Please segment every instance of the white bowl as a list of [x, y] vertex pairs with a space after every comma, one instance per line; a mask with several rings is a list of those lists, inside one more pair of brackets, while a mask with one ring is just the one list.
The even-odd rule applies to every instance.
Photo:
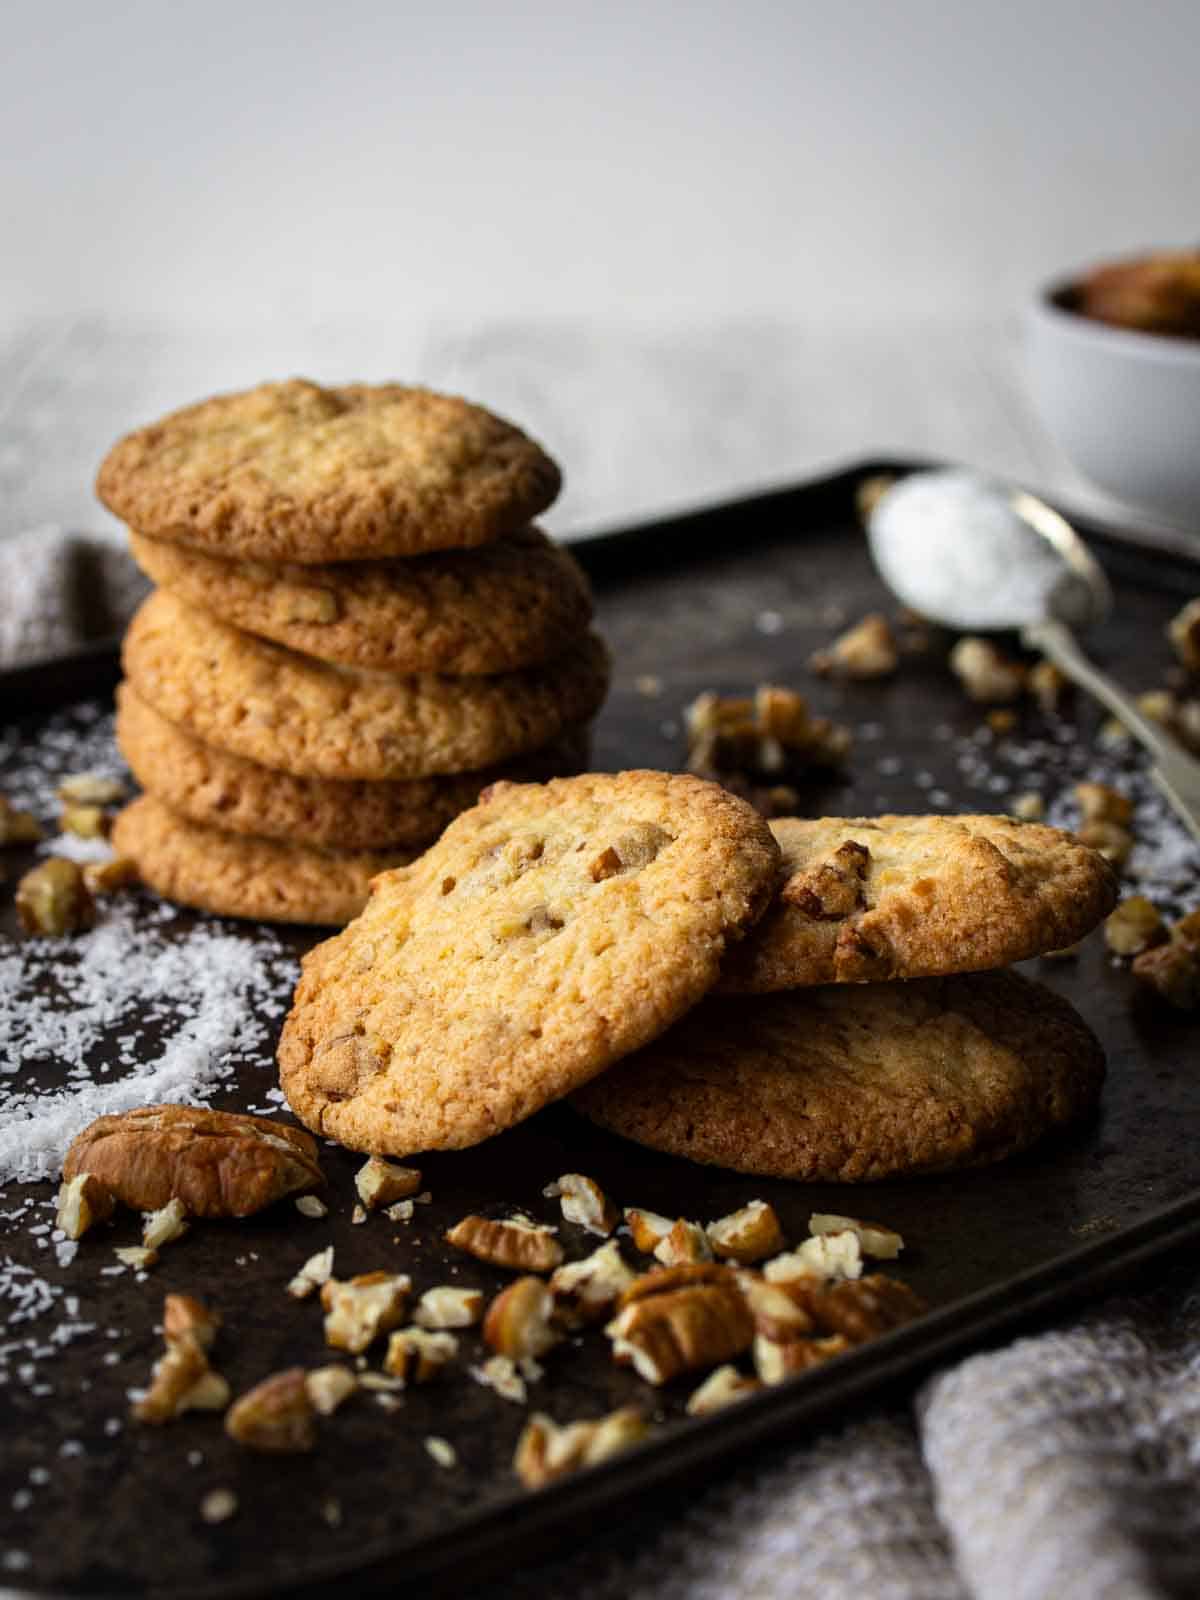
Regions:
[[1081, 315], [1070, 309], [1070, 282], [1042, 291], [1029, 308], [1025, 324], [1026, 369], [1032, 401], [1051, 435], [1076, 468], [1092, 483], [1126, 505], [1200, 534], [1200, 340], [1126, 330]]

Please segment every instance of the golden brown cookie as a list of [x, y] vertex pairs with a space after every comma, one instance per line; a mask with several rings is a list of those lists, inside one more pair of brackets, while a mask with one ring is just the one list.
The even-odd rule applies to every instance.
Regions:
[[592, 611], [587, 579], [570, 554], [532, 527], [472, 551], [444, 551], [387, 561], [308, 565], [231, 560], [131, 532], [131, 550], [140, 567], [154, 582], [229, 623], [319, 659], [356, 667], [404, 673], [494, 674], [533, 665], [559, 655], [586, 631]]
[[707, 999], [665, 1035], [574, 1095], [573, 1105], [602, 1126], [656, 1150], [757, 1175], [827, 1182], [857, 1182], [985, 1164], [1015, 1152], [1095, 1105], [1104, 1073], [1103, 1051], [1089, 1028], [1065, 1000], [1013, 972], [994, 972], [910, 982], [821, 987], [762, 997], [752, 1004], [724, 997]]
[[299, 775], [339, 779], [401, 779], [469, 771], [517, 757], [555, 741], [565, 729], [590, 719], [601, 705], [608, 683], [608, 655], [597, 635], [587, 634], [562, 656], [540, 667], [486, 677], [380, 674], [323, 663], [229, 626], [160, 589], [142, 604], [124, 636], [123, 666], [137, 693], [161, 715], [205, 742], [264, 766]]
[[472, 1145], [533, 1114], [664, 1030], [713, 984], [725, 948], [753, 923], [774, 886], [779, 852], [764, 822], [746, 804], [704, 780], [652, 771], [557, 779], [544, 786], [496, 784], [413, 865], [379, 878], [362, 917], [308, 955], [279, 1047], [282, 1087], [302, 1122], [356, 1150], [396, 1154]]
[[272, 770], [206, 745], [164, 719], [137, 695], [130, 684], [122, 682], [117, 691], [116, 741], [140, 786], [191, 820], [230, 832], [348, 850], [422, 847], [434, 840], [452, 818], [475, 803], [484, 787], [503, 778], [534, 782], [586, 770], [589, 741], [586, 728], [568, 729], [557, 742], [501, 768], [431, 778], [375, 782], [296, 777]]
[[145, 534], [240, 558], [321, 563], [479, 545], [522, 528], [554, 501], [562, 482], [556, 464], [518, 428], [465, 400], [397, 384], [326, 387], [297, 378], [201, 401], [129, 434], [114, 446], [100, 467], [96, 492], [110, 511]]
[[147, 794], [125, 807], [114, 820], [112, 842], [119, 855], [134, 859], [143, 882], [166, 899], [221, 915], [267, 921], [342, 926], [356, 916], [367, 900], [371, 880], [380, 872], [412, 858], [401, 851], [338, 851], [245, 836], [194, 823]]
[[777, 819], [770, 824], [783, 854], [784, 880], [778, 896], [749, 940], [732, 953], [719, 987], [722, 992], [760, 992], [818, 984], [922, 977], [991, 969], [1070, 945], [1087, 933], [1114, 907], [1117, 893], [1115, 878], [1106, 860], [1061, 830], [998, 816], [882, 816], [871, 819]]

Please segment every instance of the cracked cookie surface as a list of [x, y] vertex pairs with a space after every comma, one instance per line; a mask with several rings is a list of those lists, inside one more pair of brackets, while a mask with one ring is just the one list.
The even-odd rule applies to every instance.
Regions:
[[331, 850], [236, 834], [190, 821], [148, 794], [127, 805], [113, 821], [112, 843], [119, 854], [134, 859], [142, 882], [166, 899], [220, 915], [267, 921], [341, 927], [357, 915], [367, 900], [372, 879], [382, 871], [411, 859], [411, 852]]
[[273, 770], [206, 744], [159, 715], [125, 682], [117, 689], [116, 741], [139, 786], [194, 822], [234, 833], [348, 850], [415, 849], [429, 844], [455, 815], [474, 804], [485, 786], [502, 778], [533, 782], [586, 770], [589, 740], [586, 727], [568, 729], [555, 743], [498, 768], [428, 778], [371, 781], [299, 777]]
[[125, 635], [122, 664], [137, 693], [159, 714], [205, 742], [264, 766], [301, 776], [371, 779], [415, 778], [473, 770], [517, 757], [550, 743], [567, 728], [590, 719], [604, 699], [609, 673], [607, 650], [597, 635], [587, 634], [560, 657], [540, 667], [485, 677], [382, 674], [320, 662], [232, 627], [158, 589], [139, 608]]
[[990, 972], [909, 982], [819, 987], [760, 997], [752, 1003], [722, 996], [707, 999], [669, 1032], [576, 1094], [571, 1103], [594, 1122], [652, 1149], [751, 1174], [823, 1182], [859, 1182], [987, 1164], [1026, 1147], [1046, 1132], [1087, 1112], [1098, 1098], [1104, 1073], [1103, 1051], [1088, 1026], [1064, 999], [1013, 972]]
[[495, 785], [413, 865], [378, 878], [362, 916], [308, 955], [278, 1049], [282, 1086], [294, 1111], [306, 1125], [356, 1150], [395, 1155], [475, 1144], [558, 1099], [665, 1029], [712, 987], [725, 949], [756, 920], [776, 882], [779, 851], [766, 825], [747, 805], [710, 782], [654, 771], [556, 779], [545, 785]]
[[136, 562], [153, 582], [234, 625], [321, 660], [363, 668], [404, 673], [492, 674], [520, 669], [558, 655], [587, 629], [592, 610], [588, 582], [572, 555], [532, 527], [473, 551], [442, 551], [388, 561], [364, 561], [319, 565], [232, 560], [131, 532], [130, 545]]
[[784, 874], [781, 890], [751, 937], [731, 955], [719, 987], [722, 992], [756, 993], [824, 983], [876, 981], [988, 970], [1071, 945], [1088, 932], [1116, 905], [1116, 880], [1106, 860], [1067, 833], [1044, 825], [985, 815], [881, 816], [874, 818], [777, 819], [770, 824], [783, 854]]
[[99, 468], [96, 493], [109, 510], [142, 533], [230, 556], [274, 561], [325, 562], [412, 554], [435, 549], [475, 547], [522, 528], [554, 501], [562, 482], [557, 465], [517, 427], [462, 399], [397, 384], [327, 387], [295, 379], [211, 398], [173, 413], [118, 440]]

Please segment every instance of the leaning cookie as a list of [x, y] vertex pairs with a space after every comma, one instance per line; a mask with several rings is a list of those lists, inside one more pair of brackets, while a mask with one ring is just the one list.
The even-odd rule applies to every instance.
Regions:
[[263, 766], [302, 776], [370, 780], [426, 777], [477, 769], [524, 755], [557, 739], [566, 729], [592, 718], [605, 697], [609, 668], [606, 648], [596, 634], [586, 634], [562, 656], [542, 666], [483, 678], [372, 673], [316, 661], [228, 625], [158, 589], [140, 607], [126, 633], [122, 652], [125, 672], [139, 696], [164, 717], [202, 741]]
[[763, 997], [751, 1004], [728, 998], [708, 998], [668, 1033], [574, 1095], [572, 1103], [595, 1123], [652, 1149], [754, 1175], [827, 1182], [860, 1182], [976, 1166], [999, 1160], [1088, 1111], [1097, 1101], [1104, 1073], [1103, 1051], [1089, 1028], [1064, 999], [1012, 972], [992, 972], [902, 983], [818, 987]]
[[473, 551], [441, 551], [402, 559], [307, 566], [230, 560], [131, 531], [130, 546], [137, 564], [157, 584], [231, 624], [321, 660], [361, 668], [403, 673], [493, 674], [520, 669], [562, 654], [587, 628], [592, 610], [587, 579], [571, 555], [536, 529], [526, 529]]
[[457, 814], [475, 804], [483, 788], [498, 780], [535, 781], [581, 772], [587, 768], [589, 740], [586, 727], [568, 729], [556, 742], [500, 768], [420, 779], [374, 781], [303, 778], [276, 771], [207, 745], [160, 716], [126, 682], [117, 686], [116, 742], [139, 785], [194, 822], [235, 833], [345, 850], [414, 849], [428, 845]]
[[638, 771], [553, 780], [545, 786], [498, 784], [454, 822], [418, 862], [377, 879], [365, 911], [349, 928], [309, 953], [279, 1045], [280, 1084], [302, 1122], [355, 1150], [392, 1155], [472, 1145], [518, 1122], [582, 1084], [667, 1028], [713, 985], [726, 947], [754, 924], [775, 884], [779, 851], [766, 825], [749, 806], [717, 786], [691, 777]]
[[100, 467], [96, 492], [108, 508], [139, 532], [243, 560], [322, 562], [410, 555], [435, 549], [475, 547], [525, 527], [554, 500], [562, 483], [557, 465], [513, 424], [461, 399], [396, 384], [327, 387], [296, 379], [205, 400], [137, 430], [116, 443]]
[[166, 900], [220, 915], [266, 921], [342, 927], [360, 912], [367, 899], [373, 877], [412, 858], [399, 851], [336, 851], [243, 836], [193, 823], [147, 794], [124, 808], [115, 819], [111, 841], [120, 855], [133, 859], [143, 882]]
[[763, 992], [824, 983], [876, 981], [988, 970], [1069, 946], [1093, 929], [1116, 904], [1117, 884], [1112, 869], [1101, 856], [1058, 829], [999, 816], [882, 816], [871, 819], [779, 819], [770, 823], [783, 854], [784, 878], [780, 892], [750, 939], [732, 953], [718, 988], [723, 992]]

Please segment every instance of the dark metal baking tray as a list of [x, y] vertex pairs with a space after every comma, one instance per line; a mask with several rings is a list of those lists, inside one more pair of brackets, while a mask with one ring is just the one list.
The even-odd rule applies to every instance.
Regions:
[[[329, 1147], [323, 1154], [334, 1204], [326, 1223], [302, 1222], [288, 1205], [242, 1224], [196, 1226], [144, 1281], [101, 1275], [112, 1243], [136, 1242], [137, 1218], [82, 1244], [73, 1264], [61, 1271], [30, 1235], [29, 1218], [0, 1218], [0, 1254], [65, 1287], [99, 1331], [35, 1362], [35, 1383], [11, 1374], [0, 1390], [0, 1580], [37, 1594], [230, 1597], [259, 1593], [329, 1594], [349, 1578], [361, 1592], [420, 1582], [424, 1592], [455, 1591], [604, 1525], [783, 1436], [793, 1439], [909, 1385], [932, 1366], [1037, 1323], [1136, 1275], [1157, 1274], [1200, 1236], [1194, 1130], [1200, 1099], [1191, 1023], [1142, 1004], [1095, 937], [1073, 961], [1031, 963], [1026, 970], [1072, 1000], [1105, 1042], [1110, 1075], [1098, 1118], [994, 1169], [855, 1189], [759, 1181], [662, 1157], [599, 1132], [560, 1106], [482, 1147], [421, 1162], [433, 1200], [410, 1226], [350, 1224], [355, 1157]], [[311, 1458], [254, 1458], [223, 1439], [218, 1419], [194, 1416], [160, 1430], [126, 1424], [128, 1387], [144, 1383], [160, 1344], [155, 1327], [164, 1291], [195, 1291], [219, 1306], [226, 1322], [215, 1360], [237, 1391], [280, 1366], [323, 1362], [319, 1312], [282, 1294], [285, 1281], [311, 1252], [333, 1241], [339, 1276], [384, 1265], [409, 1271], [418, 1290], [447, 1279], [497, 1290], [506, 1276], [458, 1257], [439, 1242], [442, 1229], [468, 1211], [519, 1208], [558, 1221], [542, 1186], [566, 1169], [592, 1173], [619, 1202], [707, 1220], [757, 1196], [773, 1201], [791, 1238], [803, 1237], [811, 1210], [857, 1211], [899, 1227], [908, 1244], [898, 1270], [934, 1307], [920, 1322], [708, 1420], [683, 1417], [687, 1382], [657, 1394], [610, 1363], [602, 1337], [552, 1353], [529, 1402], [563, 1421], [638, 1399], [663, 1420], [644, 1448], [536, 1494], [522, 1492], [509, 1465], [526, 1412], [463, 1377], [408, 1393], [390, 1413], [361, 1396], [327, 1422]], [[858, 480], [895, 463], [869, 462], [829, 479], [600, 539], [577, 549], [596, 582], [600, 624], [615, 651], [614, 691], [595, 731], [597, 769], [682, 764], [681, 709], [702, 689], [744, 693], [765, 680], [791, 684], [859, 735], [846, 776], [804, 790], [804, 809], [845, 814], [928, 809], [1004, 809], [996, 777], [1055, 794], [1087, 766], [1099, 718], [1088, 704], [1073, 707], [1067, 733], [1027, 707], [1013, 741], [990, 739], [936, 656], [912, 662], [888, 683], [844, 686], [812, 677], [805, 660], [846, 621], [886, 604], [852, 513]], [[1162, 624], [1200, 585], [1200, 569], [1098, 538], [1094, 545], [1119, 584], [1115, 617], [1090, 643], [1135, 689], [1156, 683], [1170, 664]], [[118, 670], [111, 649], [0, 679], [0, 704], [30, 740], [80, 699], [102, 706]], [[259, 1105], [272, 1078], [268, 1049], [215, 1104]], [[200, 1521], [200, 1497], [218, 1485], [236, 1491], [239, 1514], [215, 1527]], [[53, 1193], [49, 1184], [0, 1189], [0, 1215]], [[458, 1468], [436, 1467], [422, 1446], [429, 1433], [450, 1439]], [[568, 1254], [581, 1255], [595, 1242], [563, 1224]], [[0, 764], [0, 788], [26, 757], [26, 743]], [[285, 950], [303, 951], [312, 932], [282, 930]], [[4, 1333], [45, 1339], [53, 1318]], [[60, 1068], [41, 1062], [27, 1069], [49, 1086]], [[1034, 749], [1036, 765], [1014, 766], [1010, 753]], [[197, 919], [180, 910], [165, 926], [185, 930]], [[40, 991], [52, 992], [54, 956], [49, 952]], [[265, 937], [251, 924], [228, 924], [249, 941]], [[16, 937], [6, 896], [0, 932]], [[484, 1353], [466, 1337], [463, 1365]]]

